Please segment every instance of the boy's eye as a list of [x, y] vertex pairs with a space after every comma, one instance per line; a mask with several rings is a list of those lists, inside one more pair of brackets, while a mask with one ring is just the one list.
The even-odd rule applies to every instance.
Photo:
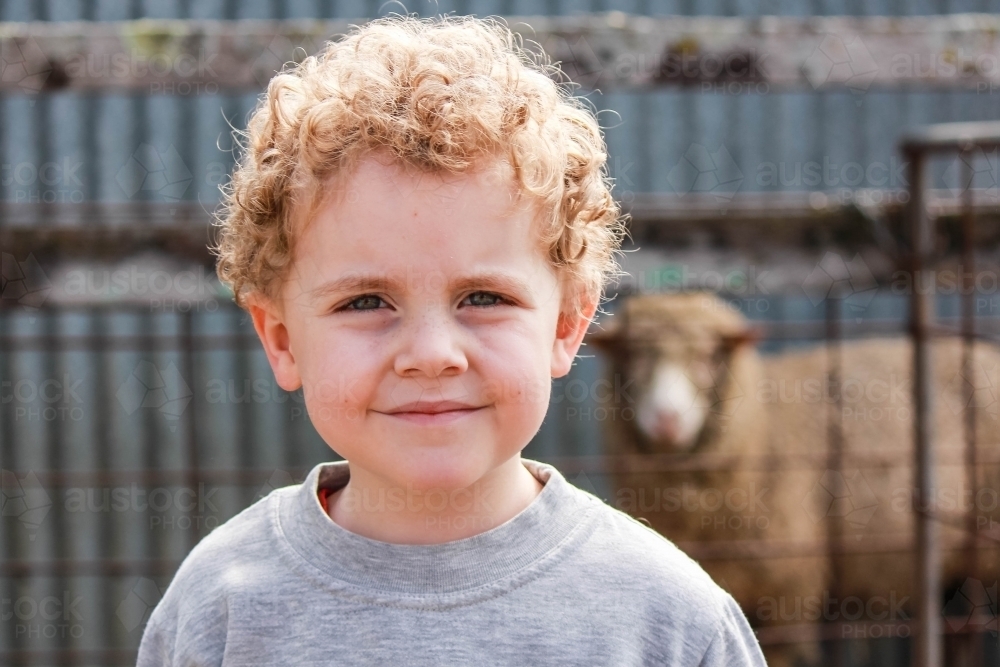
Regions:
[[350, 310], [375, 310], [379, 308], [379, 304], [384, 302], [381, 298], [375, 295], [363, 295], [353, 300], [344, 306], [343, 309]]
[[467, 297], [466, 300], [470, 301], [470, 305], [482, 307], [489, 307], [499, 305], [505, 302], [503, 298], [496, 294], [488, 292], [474, 292]]

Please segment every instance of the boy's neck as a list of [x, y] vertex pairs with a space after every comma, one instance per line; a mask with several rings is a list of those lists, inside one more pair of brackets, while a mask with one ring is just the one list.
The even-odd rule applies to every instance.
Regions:
[[[516, 455], [491, 471], [465, 489], [423, 494], [418, 497], [353, 464], [349, 464], [350, 478], [346, 485], [328, 497], [326, 510], [331, 519], [346, 530], [374, 540], [398, 544], [437, 544], [467, 538], [499, 526], [523, 511], [541, 491], [543, 486], [523, 464], [520, 455]], [[454, 498], [455, 502], [446, 502], [447, 497]]]

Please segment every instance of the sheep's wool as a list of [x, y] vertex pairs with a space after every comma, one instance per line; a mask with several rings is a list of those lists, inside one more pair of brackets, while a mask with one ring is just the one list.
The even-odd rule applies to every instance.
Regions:
[[544, 486], [532, 503], [509, 521], [472, 537], [435, 545], [401, 545], [372, 540], [342, 528], [328, 517], [317, 499], [317, 488], [340, 489], [350, 477], [346, 461], [317, 465], [302, 484], [275, 490], [209, 534], [188, 556], [148, 620], [139, 650], [138, 667], [158, 665], [511, 665], [583, 665], [762, 666], [765, 661], [746, 619], [734, 600], [696, 564], [667, 539], [567, 481], [555, 467], [523, 458], [523, 463]]

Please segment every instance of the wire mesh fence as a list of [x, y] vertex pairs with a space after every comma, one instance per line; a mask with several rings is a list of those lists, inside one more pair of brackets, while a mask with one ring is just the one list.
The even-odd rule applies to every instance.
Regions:
[[[922, 516], [965, 539], [944, 555], [966, 564], [962, 581], [948, 581], [930, 603], [953, 664], [1000, 663], [996, 642], [997, 474], [997, 375], [967, 350], [992, 347], [1000, 334], [997, 147], [979, 146], [927, 163], [920, 203], [934, 223], [925, 268], [935, 272], [924, 330], [929, 340], [960, 341], [936, 400], [959, 430], [935, 436], [937, 461], [954, 466], [973, 500], [970, 509], [956, 499], [946, 512], [912, 511], [934, 503], [909, 479], [901, 512], [878, 471], [919, 468], [909, 438], [918, 412], [911, 383], [846, 370], [852, 344], [876, 336], [906, 341], [912, 334], [913, 237], [908, 224], [914, 189], [897, 146], [899, 118], [914, 122], [995, 119], [992, 75], [986, 70], [927, 89], [912, 75], [863, 84], [835, 73], [809, 78], [798, 65], [822, 62], [826, 52], [790, 18], [788, 76], [767, 90], [701, 89], [708, 61], [696, 61], [697, 82], [661, 80], [648, 90], [610, 89], [594, 103], [621, 113], [624, 122], [608, 130], [612, 164], [638, 245], [667, 253], [638, 255], [612, 312], [637, 293], [711, 291], [756, 327], [756, 348], [767, 357], [822, 351], [821, 382], [815, 402], [807, 387], [743, 385], [741, 404], [760, 413], [788, 399], [819, 424], [802, 446], [757, 451], [613, 452], [608, 427], [636, 424], [642, 379], [611, 372], [613, 357], [586, 347], [569, 377], [554, 382], [549, 414], [523, 455], [554, 463], [572, 482], [656, 527], [658, 518], [683, 516], [692, 490], [699, 513], [694, 531], [664, 532], [709, 569], [717, 563], [729, 588], [752, 581], [764, 562], [814, 565], [831, 597], [850, 580], [878, 579], [871, 553], [904, 569], [919, 551], [912, 532], [879, 532], [880, 512]], [[312, 427], [301, 393], [278, 388], [248, 319], [216, 281], [206, 247], [218, 188], [232, 166], [227, 122], [239, 126], [271, 72], [294, 52], [296, 24], [257, 26], [248, 43], [269, 57], [255, 69], [234, 60], [239, 86], [205, 88], [220, 77], [102, 75], [100, 66], [73, 69], [72, 52], [119, 54], [121, 27], [98, 26], [110, 46], [83, 39], [91, 27], [20, 26], [4, 41], [4, 63], [25, 62], [62, 39], [66, 59], [3, 78], [0, 94], [2, 293], [0, 301], [0, 461], [4, 519], [0, 550], [0, 660], [6, 664], [131, 664], [145, 622], [183, 557], [201, 537], [273, 489], [300, 481], [317, 462], [336, 458]], [[875, 581], [858, 611], [842, 597], [836, 615], [781, 608], [776, 589], [744, 607], [768, 649], [819, 642], [832, 664], [907, 664], [929, 613], [913, 597], [894, 611], [868, 604], [884, 592]], [[769, 513], [745, 511], [755, 495], [725, 497], [740, 483], [713, 484], [711, 475], [735, 472], [804, 480], [805, 493]], [[577, 40], [582, 21], [550, 26], [555, 45], [581, 76], [613, 71], [617, 60]], [[793, 510], [810, 519], [810, 534], [776, 539], [761, 523]], [[948, 17], [937, 33], [975, 42], [986, 28]], [[891, 60], [906, 50], [861, 31], [869, 52]], [[595, 22], [594, 46], [610, 31], [635, 28], [616, 14]], [[640, 496], [622, 477], [642, 473], [662, 492], [659, 498]], [[853, 438], [891, 420], [891, 446]], [[698, 404], [727, 417], [711, 383]], [[722, 24], [680, 22], [708, 39]], [[131, 55], [152, 47], [130, 32]], [[230, 38], [239, 27], [224, 23], [208, 28]], [[806, 497], [830, 505], [810, 517]], [[722, 54], [739, 52], [739, 43], [712, 44]]]

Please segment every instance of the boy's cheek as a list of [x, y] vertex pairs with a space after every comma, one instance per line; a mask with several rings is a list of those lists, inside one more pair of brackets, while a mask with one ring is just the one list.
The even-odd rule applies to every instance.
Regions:
[[480, 385], [482, 402], [493, 403], [512, 405], [517, 404], [536, 404], [541, 403], [547, 405], [551, 388], [551, 378], [549, 374], [549, 361], [543, 350], [536, 349], [535, 341], [520, 337], [513, 339], [509, 339], [501, 346], [487, 350], [476, 370], [481, 374]]
[[482, 399], [484, 403], [512, 405], [523, 404], [548, 404], [551, 385], [548, 377], [532, 376], [493, 378], [484, 381]]
[[363, 411], [356, 407], [352, 406], [347, 407], [343, 406], [317, 404], [307, 405], [307, 412], [311, 423], [325, 441], [332, 446], [337, 440], [336, 436], [344, 434], [351, 425], [362, 421]]
[[365, 376], [363, 372], [346, 372], [342, 368], [325, 373], [320, 368], [307, 373], [303, 381], [303, 394], [307, 404], [348, 407], [357, 406], [361, 403], [365, 392], [362, 380]]

